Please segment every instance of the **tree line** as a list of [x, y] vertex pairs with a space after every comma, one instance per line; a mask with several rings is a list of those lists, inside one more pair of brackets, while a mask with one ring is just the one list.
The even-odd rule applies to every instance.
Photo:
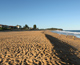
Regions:
[[[26, 23], [22, 28], [21, 25], [12, 26], [4, 25], [0, 25], [0, 30], [37, 30], [38, 29], [36, 25], [33, 25], [33, 27], [29, 27]], [[17, 26], [18, 26], [18, 27], [17, 28]]]
[[38, 29], [36, 25], [33, 25], [33, 28], [30, 28], [26, 23], [24, 27], [22, 28], [24, 29]]

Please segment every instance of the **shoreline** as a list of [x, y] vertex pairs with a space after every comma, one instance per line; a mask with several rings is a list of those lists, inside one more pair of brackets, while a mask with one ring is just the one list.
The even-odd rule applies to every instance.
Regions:
[[[56, 34], [60, 34], [68, 36], [74, 36], [76, 38], [80, 39], [80, 37], [78, 37], [75, 35], [70, 35], [67, 33], [65, 34], [59, 33]], [[55, 30], [51, 30], [51, 32], [53, 31]], [[55, 33], [57, 32], [52, 32]]]
[[[69, 35], [66, 37], [67, 36], [62, 34], [60, 35], [57, 33], [52, 32], [48, 30], [46, 31], [45, 32], [45, 33], [50, 35], [62, 41], [67, 43], [68, 41], [70, 45], [71, 44], [73, 47], [73, 43], [75, 45], [77, 44], [75, 43], [80, 44], [80, 38], [77, 38], [76, 35], [74, 39], [72, 35]], [[80, 47], [80, 46], [80, 45], [78, 45], [76, 46], [79, 46], [78, 49]], [[77, 48], [77, 47], [76, 47], [76, 48]]]
[[[74, 63], [74, 65], [76, 65], [76, 63], [75, 62], [79, 63], [80, 59], [80, 40], [79, 39], [75, 39], [75, 41], [73, 38], [67, 37], [67, 39], [65, 35], [60, 35], [56, 33], [51, 32], [48, 30], [46, 31], [44, 31], [44, 33], [48, 40], [51, 42], [55, 49], [57, 53], [56, 55], [60, 58], [62, 58], [62, 60], [67, 61], [68, 61], [67, 58], [71, 60], [68, 60], [72, 63]], [[77, 65], [79, 65], [78, 63]], [[73, 60], [73, 61], [72, 62], [72, 60]], [[77, 61], [75, 61], [75, 60], [76, 60]]]

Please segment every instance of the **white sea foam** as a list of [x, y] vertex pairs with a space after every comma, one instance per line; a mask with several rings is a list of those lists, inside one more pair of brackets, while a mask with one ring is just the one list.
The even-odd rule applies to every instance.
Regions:
[[80, 34], [80, 32], [76, 32], [64, 31], [57, 31], [55, 32], [65, 33], [69, 33], [76, 34]]
[[76, 34], [80, 34], [80, 32], [68, 32], [71, 33]]
[[62, 31], [56, 30], [58, 31], [52, 31], [52, 32], [60, 34], [69, 35], [73, 35], [79, 38], [80, 38], [80, 32], [76, 32], [66, 31]]

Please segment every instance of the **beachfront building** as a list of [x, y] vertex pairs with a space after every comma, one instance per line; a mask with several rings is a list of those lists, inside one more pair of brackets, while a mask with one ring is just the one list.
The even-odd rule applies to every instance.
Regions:
[[19, 25], [16, 26], [18, 29], [22, 27]]
[[5, 25], [0, 24], [0, 28], [9, 29], [18, 29], [22, 27], [19, 25], [15, 26], [11, 26]]
[[11, 28], [7, 25], [4, 25], [3, 29], [4, 28], [8, 29]]
[[9, 28], [9, 26], [5, 25], [3, 25], [2, 28]]
[[17, 29], [17, 27], [15, 26], [9, 26], [10, 29]]
[[31, 27], [29, 27], [29, 29], [34, 29]]
[[5, 25], [1, 25], [0, 23], [0, 28], [9, 28], [9, 26]]
[[0, 28], [2, 28], [2, 25], [0, 23]]

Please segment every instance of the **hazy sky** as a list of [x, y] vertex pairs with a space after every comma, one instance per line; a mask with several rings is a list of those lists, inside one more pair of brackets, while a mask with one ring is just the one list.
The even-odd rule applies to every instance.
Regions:
[[65, 30], [72, 30], [70, 29], [75, 30], [80, 30], [80, 0], [0, 0], [0, 24], [13, 25], [18, 25], [16, 24], [23, 26], [26, 24], [31, 27], [33, 27], [34, 24], [36, 24], [38, 28], [48, 28], [52, 27], [57, 28], [61, 28]]

